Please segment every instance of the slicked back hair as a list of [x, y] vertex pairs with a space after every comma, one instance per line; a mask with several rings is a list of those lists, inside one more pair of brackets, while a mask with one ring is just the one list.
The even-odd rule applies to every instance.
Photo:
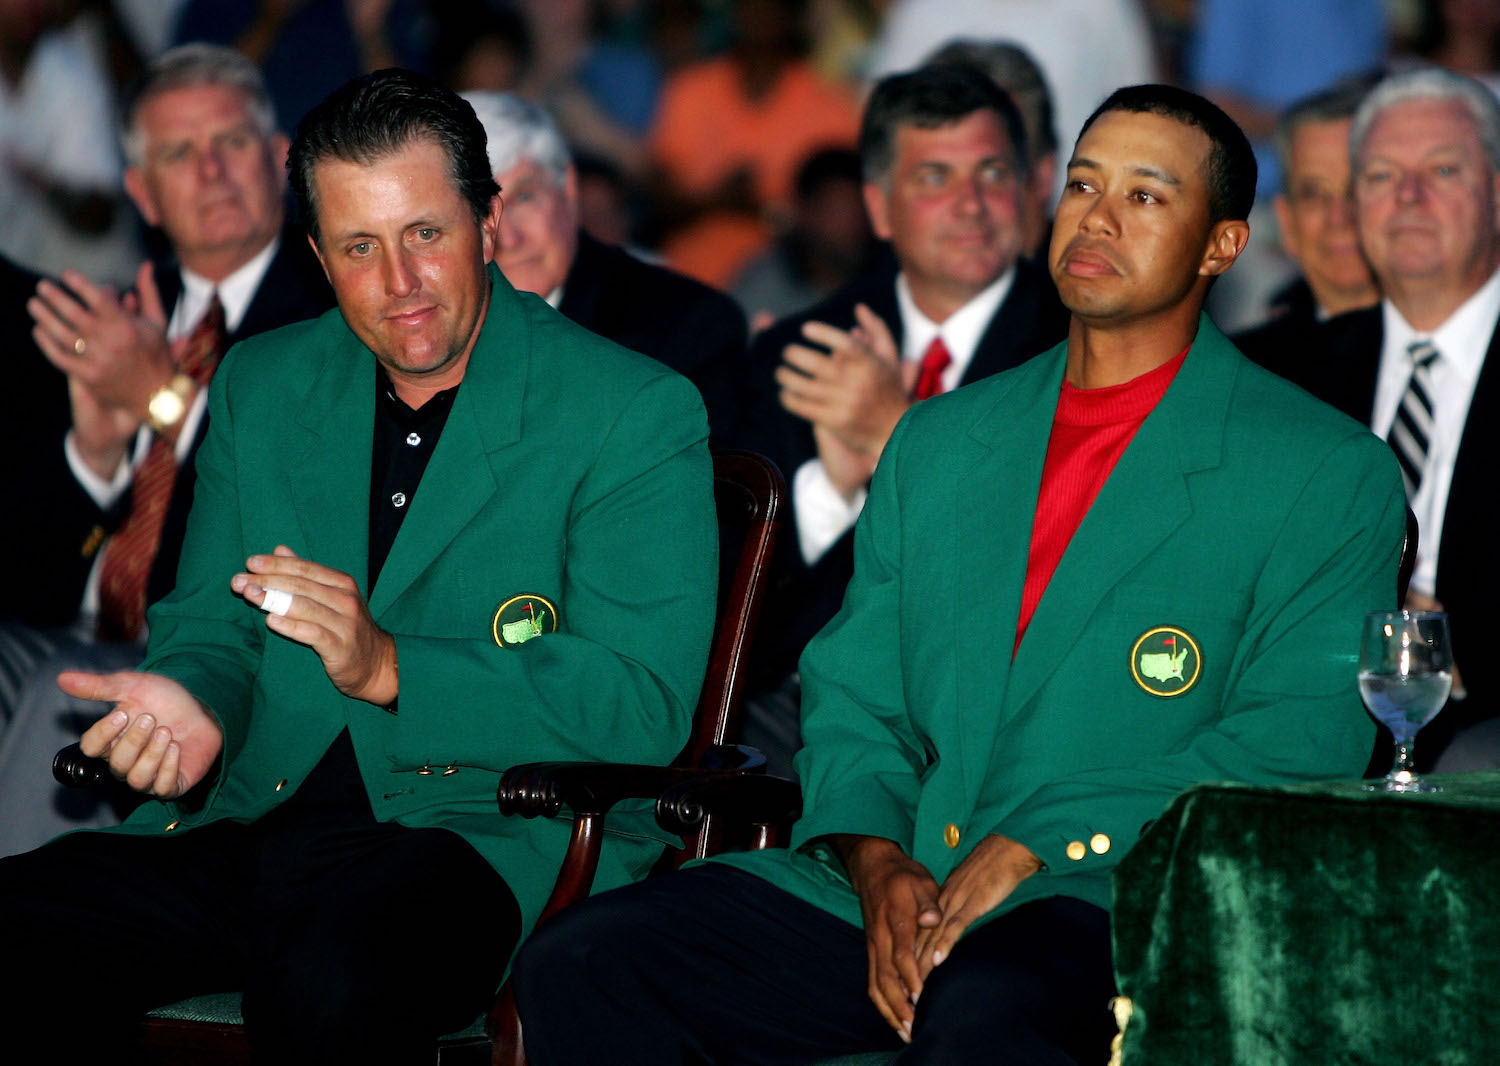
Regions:
[[487, 160], [485, 132], [472, 107], [457, 94], [425, 76], [392, 67], [350, 81], [314, 108], [300, 123], [287, 160], [291, 183], [302, 220], [316, 242], [319, 236], [314, 170], [319, 162], [332, 159], [367, 167], [422, 141], [436, 143], [447, 155], [451, 183], [470, 205], [477, 224], [483, 222], [498, 191]]
[[1350, 133], [1351, 160], [1357, 160], [1370, 129], [1381, 113], [1396, 104], [1419, 100], [1449, 101], [1460, 105], [1472, 120], [1491, 172], [1500, 174], [1500, 102], [1485, 86], [1466, 76], [1438, 67], [1423, 67], [1389, 77], [1377, 84], [1366, 96], [1358, 108]]
[[559, 187], [564, 183], [572, 158], [566, 143], [546, 111], [514, 93], [472, 89], [460, 95], [471, 105], [485, 130], [489, 163], [493, 174], [501, 174], [526, 161], [538, 164]]
[[249, 115], [262, 138], [268, 138], [277, 131], [274, 108], [261, 73], [254, 63], [234, 49], [205, 43], [189, 43], [170, 49], [157, 58], [125, 92], [122, 111], [123, 123], [121, 141], [123, 153], [130, 166], [141, 166], [145, 160], [145, 132], [139, 125], [140, 111], [145, 104], [159, 95], [180, 89], [214, 86], [238, 90], [245, 95]]
[[1253, 206], [1258, 172], [1252, 148], [1241, 128], [1220, 108], [1202, 96], [1174, 86], [1148, 84], [1122, 88], [1115, 91], [1090, 115], [1080, 131], [1079, 140], [1102, 115], [1115, 111], [1161, 115], [1202, 131], [1211, 142], [1207, 166], [1208, 205], [1211, 225], [1226, 220], [1246, 220]]
[[958, 38], [942, 46], [925, 61], [926, 66], [965, 64], [979, 68], [1010, 96], [1019, 109], [1026, 124], [1030, 160], [1034, 161], [1059, 150], [1052, 96], [1042, 71], [1030, 53], [1014, 41]]
[[1028, 172], [1028, 147], [1024, 123], [1014, 101], [978, 68], [965, 64], [944, 64], [888, 76], [877, 83], [865, 109], [858, 143], [864, 181], [885, 185], [895, 161], [896, 130], [903, 125], [925, 129], [937, 129], [961, 121], [977, 111], [991, 111], [997, 115], [1011, 144], [1011, 165], [1017, 176], [1024, 179]]

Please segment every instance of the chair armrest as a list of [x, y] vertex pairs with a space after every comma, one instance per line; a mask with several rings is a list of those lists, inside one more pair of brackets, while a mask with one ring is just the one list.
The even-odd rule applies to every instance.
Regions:
[[[702, 774], [706, 769], [592, 762], [540, 762], [514, 766], [503, 774], [496, 793], [501, 813], [526, 817], [553, 817], [566, 805], [578, 815], [602, 815], [624, 799], [656, 799], [669, 787]], [[721, 744], [711, 749], [705, 761], [707, 770], [756, 773], [764, 768], [765, 758], [755, 749]]]
[[691, 833], [709, 816], [715, 816], [733, 824], [775, 827], [788, 825], [802, 815], [801, 789], [796, 782], [759, 773], [731, 770], [698, 771], [695, 775], [670, 784], [657, 797], [656, 820], [664, 830], [681, 835]]

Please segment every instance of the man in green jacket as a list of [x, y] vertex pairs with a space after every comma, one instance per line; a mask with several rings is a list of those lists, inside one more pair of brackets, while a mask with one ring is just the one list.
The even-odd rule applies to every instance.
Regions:
[[[84, 734], [82, 748], [151, 797], [118, 831], [76, 834], [0, 864], [1, 944], [28, 976], [0, 1013], [13, 1033], [64, 1025], [108, 1043], [140, 1011], [199, 992], [239, 990], [255, 1055], [264, 1062], [419, 1062], [422, 1044], [473, 1019], [493, 995], [516, 941], [536, 919], [568, 839], [567, 825], [500, 817], [493, 798], [499, 773], [512, 764], [556, 757], [668, 761], [683, 744], [704, 668], [714, 612], [716, 535], [705, 413], [693, 385], [659, 365], [582, 331], [533, 295], [516, 293], [492, 265], [501, 208], [477, 118], [456, 95], [408, 72], [384, 71], [346, 86], [305, 119], [288, 164], [314, 247], [338, 297], [339, 310], [237, 346], [217, 374], [177, 589], [150, 611], [150, 649], [139, 673], [62, 675], [66, 691], [116, 705]], [[624, 814], [600, 864], [603, 883], [620, 884], [643, 874], [657, 854], [648, 816]]]
[[1402, 489], [1391, 453], [1359, 426], [1245, 360], [1199, 311], [1209, 285], [1243, 250], [1256, 173], [1244, 134], [1213, 104], [1177, 88], [1143, 86], [1117, 91], [1088, 122], [1074, 148], [1048, 259], [1072, 317], [1068, 342], [1016, 369], [912, 408], [884, 449], [856, 535], [856, 572], [841, 611], [802, 656], [805, 812], [787, 848], [736, 856], [591, 900], [540, 929], [516, 959], [516, 986], [532, 1066], [584, 1063], [795, 1062], [889, 1048], [900, 1064], [1104, 1063], [1110, 1035], [1109, 871], [1177, 791], [1202, 780], [1293, 781], [1358, 774], [1374, 735], [1356, 695], [1355, 662], [1362, 612], [1392, 606], [1403, 525]]

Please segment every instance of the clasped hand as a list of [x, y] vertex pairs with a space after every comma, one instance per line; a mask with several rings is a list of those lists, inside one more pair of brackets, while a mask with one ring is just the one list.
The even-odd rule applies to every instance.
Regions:
[[376, 625], [354, 580], [347, 574], [297, 556], [290, 548], [280, 544], [270, 555], [253, 555], [246, 562], [247, 571], [235, 574], [230, 581], [231, 590], [256, 606], [264, 604], [268, 589], [289, 593], [293, 599], [285, 614], [267, 614], [265, 623], [273, 632], [311, 648], [318, 654], [331, 681], [345, 695], [384, 707], [395, 701], [399, 686], [394, 638]]
[[925, 866], [910, 857], [892, 841], [875, 837], [833, 838], [861, 902], [869, 961], [868, 994], [877, 1009], [903, 1040], [910, 1041], [915, 1004], [931, 971], [948, 957], [961, 935], [974, 921], [998, 907], [1024, 879], [1042, 867], [1039, 859], [1025, 846], [998, 833], [987, 835], [939, 886]]

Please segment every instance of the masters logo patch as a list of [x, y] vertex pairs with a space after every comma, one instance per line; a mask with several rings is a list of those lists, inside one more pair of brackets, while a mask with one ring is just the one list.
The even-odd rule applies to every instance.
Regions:
[[492, 636], [496, 643], [503, 647], [516, 647], [535, 637], [555, 632], [558, 627], [558, 613], [553, 603], [544, 597], [534, 594], [522, 594], [507, 599], [496, 609], [492, 622]]
[[1136, 640], [1130, 654], [1130, 668], [1132, 677], [1141, 688], [1153, 696], [1168, 698], [1179, 696], [1191, 689], [1201, 676], [1202, 660], [1199, 645], [1185, 630], [1172, 626], [1158, 626], [1149, 630]]

